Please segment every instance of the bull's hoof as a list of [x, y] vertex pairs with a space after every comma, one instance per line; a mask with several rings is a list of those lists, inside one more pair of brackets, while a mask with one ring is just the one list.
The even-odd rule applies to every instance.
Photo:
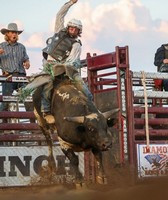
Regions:
[[96, 176], [96, 183], [101, 184], [107, 184], [107, 177], [105, 176]]
[[76, 185], [76, 189], [78, 190], [82, 189], [86, 189], [87, 187], [85, 183], [83, 182], [79, 183], [74, 184]]

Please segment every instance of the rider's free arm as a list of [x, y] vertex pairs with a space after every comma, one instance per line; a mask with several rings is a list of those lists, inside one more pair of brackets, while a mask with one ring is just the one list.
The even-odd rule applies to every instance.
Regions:
[[57, 33], [62, 29], [64, 28], [64, 18], [67, 13], [69, 9], [74, 3], [72, 1], [68, 1], [70, 2], [65, 3], [61, 8], [56, 15], [55, 25], [54, 32]]

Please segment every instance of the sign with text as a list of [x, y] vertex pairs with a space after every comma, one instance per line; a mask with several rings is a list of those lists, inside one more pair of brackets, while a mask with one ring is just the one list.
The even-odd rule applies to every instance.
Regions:
[[138, 172], [138, 176], [141, 177], [149, 177], [164, 176], [168, 175], [168, 144], [150, 144], [148, 149], [147, 146], [142, 144], [137, 144], [137, 148]]
[[[69, 161], [65, 156], [59, 146], [53, 146], [53, 154], [56, 165], [56, 173], [52, 174], [52, 176], [48, 173], [47, 168], [50, 159], [49, 155], [49, 151], [47, 146], [39, 146], [23, 147], [17, 146], [19, 147], [0, 147], [0, 186], [4, 187], [9, 186], [15, 186], [38, 185], [45, 184], [48, 182], [45, 182], [47, 178], [53, 179], [52, 182], [59, 183], [65, 181], [69, 178], [68, 182], [74, 177], [72, 171]], [[84, 152], [77, 154], [79, 158], [79, 169], [84, 176]], [[44, 169], [44, 173], [45, 171], [47, 172], [42, 174], [41, 169]]]

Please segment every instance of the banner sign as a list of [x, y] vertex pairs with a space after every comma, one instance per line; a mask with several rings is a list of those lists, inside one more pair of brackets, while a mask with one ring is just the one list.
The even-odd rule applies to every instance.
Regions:
[[137, 144], [137, 152], [138, 170], [138, 176], [141, 177], [151, 177], [160, 176], [164, 176], [168, 175], [168, 144], [151, 144], [148, 149], [147, 146], [142, 144]]
[[[49, 159], [48, 146], [39, 146], [23, 147], [17, 146], [19, 147], [0, 147], [0, 187], [15, 186], [19, 186], [49, 184], [48, 179], [53, 183], [58, 183], [72, 181], [74, 177], [72, 171], [69, 161], [65, 156], [59, 146], [54, 146], [53, 149], [54, 158], [56, 165], [56, 174], [49, 174], [49, 171], [47, 171], [48, 162], [50, 158]], [[84, 176], [84, 153], [83, 152], [76, 154], [79, 158], [79, 169]]]

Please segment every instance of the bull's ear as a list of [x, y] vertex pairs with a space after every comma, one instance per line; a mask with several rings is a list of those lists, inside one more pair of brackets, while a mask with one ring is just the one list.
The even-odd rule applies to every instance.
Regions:
[[83, 124], [84, 122], [84, 116], [79, 116], [75, 117], [64, 117], [64, 119], [70, 122], [74, 122]]
[[[107, 119], [111, 117], [117, 113], [117, 111], [118, 113], [120, 109], [118, 108], [114, 109], [113, 109], [109, 111], [102, 113], [105, 118]], [[114, 117], [113, 116], [113, 118], [114, 118]]]

